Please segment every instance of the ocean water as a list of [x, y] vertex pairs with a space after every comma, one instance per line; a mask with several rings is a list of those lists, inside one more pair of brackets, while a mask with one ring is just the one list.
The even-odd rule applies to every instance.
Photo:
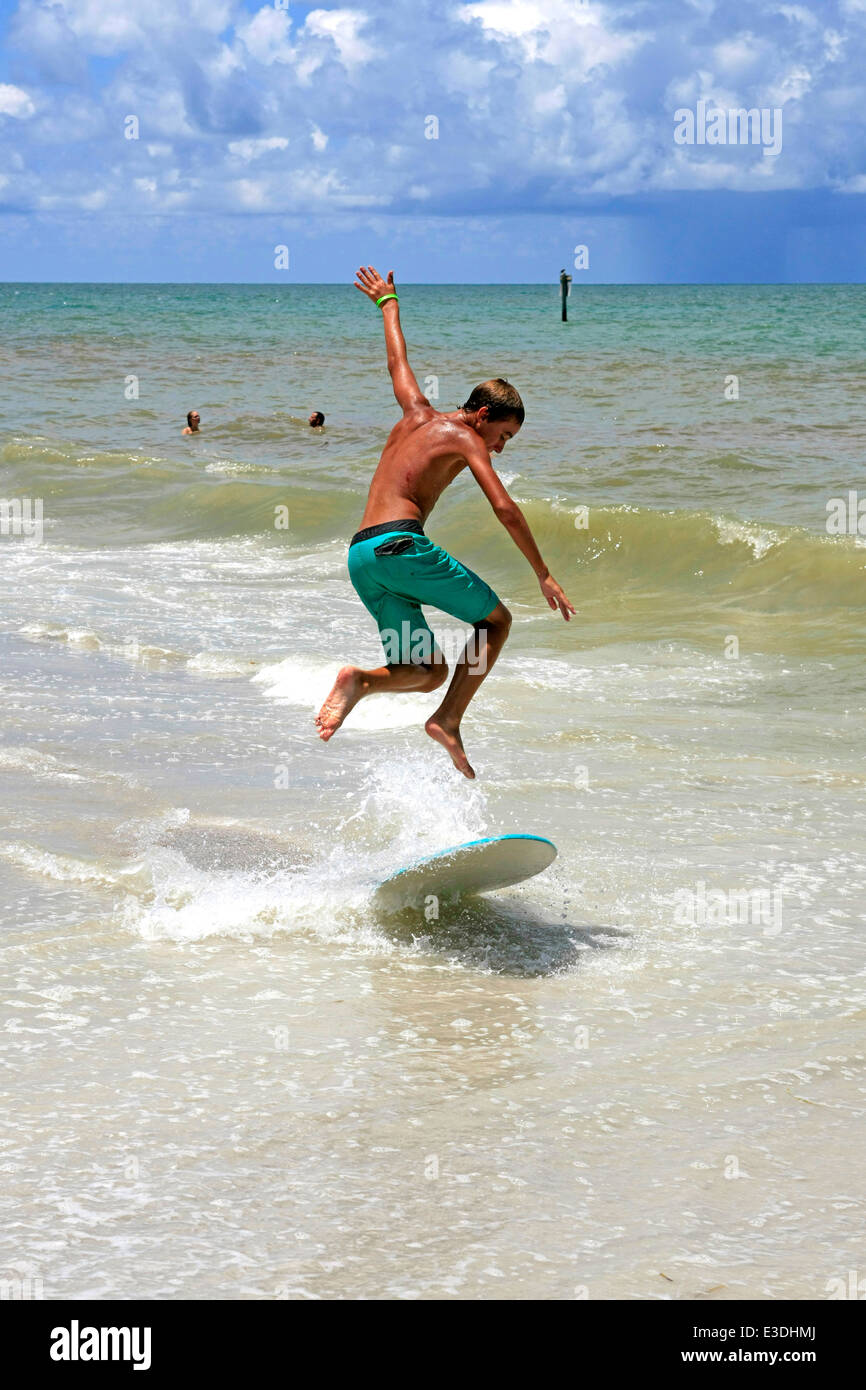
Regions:
[[[379, 662], [377, 633], [346, 578], [345, 551], [395, 411], [376, 313], [350, 286], [0, 285], [0, 498], [42, 504], [42, 537], [8, 518], [0, 542], [0, 892], [4, 973], [1, 1278], [41, 1280], [45, 1298], [642, 1299], [820, 1298], [863, 1259], [864, 1182], [856, 1156], [866, 1102], [864, 868], [866, 535], [856, 535], [856, 488], [865, 500], [863, 286], [597, 287], [573, 292], [568, 325], [559, 323], [558, 287], [407, 286], [400, 296], [411, 360], [427, 393], [451, 410], [487, 375], [506, 375], [524, 395], [526, 426], [495, 463], [578, 613], [569, 625], [545, 608], [534, 577], [469, 475], [460, 475], [426, 530], [488, 579], [515, 614], [510, 640], [463, 724], [477, 782], [465, 782], [422, 730], [438, 694], [363, 701], [327, 746], [312, 724], [339, 664]], [[378, 918], [370, 894], [383, 875], [420, 854], [483, 835], [519, 831], [549, 835], [560, 848], [554, 867], [521, 887], [424, 917]], [[447, 651], [460, 647], [462, 625], [427, 612]], [[848, 534], [827, 533], [830, 499], [848, 507]], [[179, 434], [191, 407], [201, 410], [201, 436]], [[321, 434], [304, 423], [315, 407], [328, 417]]]

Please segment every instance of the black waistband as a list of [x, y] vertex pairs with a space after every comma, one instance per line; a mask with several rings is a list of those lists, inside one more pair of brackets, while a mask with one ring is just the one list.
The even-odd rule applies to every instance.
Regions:
[[350, 546], [376, 536], [390, 532], [408, 532], [424, 536], [423, 524], [415, 519], [409, 519], [379, 524], [359, 531], [352, 538]]

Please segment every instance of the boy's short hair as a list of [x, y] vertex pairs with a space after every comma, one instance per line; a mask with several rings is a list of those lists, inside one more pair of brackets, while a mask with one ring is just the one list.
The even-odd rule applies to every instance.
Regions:
[[525, 410], [520, 396], [516, 389], [504, 379], [496, 378], [487, 381], [475, 387], [462, 409], [473, 412], [484, 406], [488, 406], [488, 419], [498, 420], [514, 416], [522, 424], [525, 417]]

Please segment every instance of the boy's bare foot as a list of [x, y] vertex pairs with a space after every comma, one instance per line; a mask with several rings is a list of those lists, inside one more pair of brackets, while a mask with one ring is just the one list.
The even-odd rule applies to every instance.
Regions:
[[437, 719], [435, 715], [429, 718], [425, 724], [425, 730], [429, 736], [441, 744], [448, 752], [456, 768], [465, 776], [470, 779], [475, 779], [475, 773], [470, 764], [464, 750], [459, 728], [459, 724], [451, 725]]
[[353, 707], [365, 693], [364, 684], [356, 667], [347, 666], [340, 669], [333, 687], [315, 720], [321, 739], [326, 741], [332, 737]]

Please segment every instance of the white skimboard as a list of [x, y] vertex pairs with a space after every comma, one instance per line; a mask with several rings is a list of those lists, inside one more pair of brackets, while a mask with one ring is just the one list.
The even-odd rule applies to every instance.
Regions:
[[444, 850], [423, 859], [395, 873], [376, 889], [373, 900], [374, 906], [389, 913], [412, 907], [423, 907], [428, 896], [434, 895], [441, 901], [453, 901], [465, 895], [483, 893], [514, 885], [546, 869], [556, 857], [558, 851], [551, 841], [540, 836], [511, 834], [471, 842]]

